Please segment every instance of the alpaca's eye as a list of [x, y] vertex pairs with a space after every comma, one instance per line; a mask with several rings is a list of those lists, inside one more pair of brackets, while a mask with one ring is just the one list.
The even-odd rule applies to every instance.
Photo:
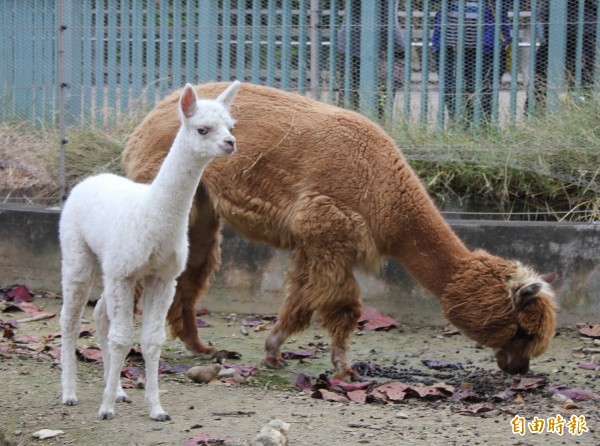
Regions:
[[197, 129], [197, 130], [200, 135], [206, 135], [208, 133], [209, 129], [206, 127], [201, 127]]

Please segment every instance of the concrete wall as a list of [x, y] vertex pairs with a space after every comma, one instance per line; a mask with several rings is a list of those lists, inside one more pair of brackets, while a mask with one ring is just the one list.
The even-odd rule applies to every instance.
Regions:
[[[482, 248], [500, 256], [517, 259], [536, 268], [540, 272], [558, 271], [560, 277], [556, 283], [560, 307], [559, 322], [564, 325], [582, 321], [597, 320], [600, 316], [600, 224], [543, 223], [479, 221], [450, 221], [453, 228], [470, 248]], [[283, 280], [290, 254], [264, 245], [249, 243], [225, 227], [222, 248], [222, 266], [203, 304], [214, 312], [267, 313], [276, 312], [284, 297]], [[23, 283], [31, 289], [60, 291], [60, 255], [57, 235], [59, 211], [52, 209], [3, 205], [0, 209], [0, 287], [16, 283]], [[380, 274], [375, 276], [357, 272], [365, 304], [379, 308], [406, 324], [444, 324], [438, 301], [410, 278], [394, 260], [387, 260]]]

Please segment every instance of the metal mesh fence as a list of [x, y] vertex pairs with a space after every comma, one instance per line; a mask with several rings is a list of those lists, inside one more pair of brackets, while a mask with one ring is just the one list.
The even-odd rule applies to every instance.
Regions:
[[126, 116], [150, 108], [162, 97], [186, 83], [237, 79], [297, 92], [356, 110], [392, 126], [408, 122], [431, 128], [498, 126], [504, 127], [552, 110], [565, 95], [578, 99], [598, 95], [600, 82], [598, 50], [600, 43], [599, 0], [189, 0], [185, 1], [123, 0], [0, 0], [0, 121], [24, 121], [46, 126], [111, 128]]

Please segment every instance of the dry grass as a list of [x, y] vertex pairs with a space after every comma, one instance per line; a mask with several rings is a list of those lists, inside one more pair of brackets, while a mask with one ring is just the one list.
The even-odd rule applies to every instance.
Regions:
[[53, 161], [57, 156], [57, 142], [53, 135], [48, 132], [32, 128], [28, 125], [21, 123], [0, 123], [0, 188], [4, 201], [10, 201], [22, 196], [29, 197], [35, 199], [54, 196], [59, 186], [57, 171], [52, 168]]
[[[599, 221], [600, 215], [600, 99], [581, 102], [564, 101], [554, 113], [524, 121], [515, 128], [502, 130], [495, 129], [473, 133], [458, 129], [442, 131], [429, 131], [419, 127], [394, 127], [389, 129], [441, 208], [445, 210], [459, 209], [488, 214], [486, 218], [545, 220]], [[54, 129], [37, 129], [24, 123], [0, 122], [0, 202], [22, 202], [56, 205], [59, 201], [59, 137]], [[98, 128], [72, 128], [67, 130], [66, 159], [66, 191], [84, 176], [101, 172], [122, 173], [120, 157], [128, 136], [142, 118], [145, 110], [119, 117], [118, 124], [108, 132]]]
[[[59, 158], [60, 140], [57, 130], [47, 128], [37, 129], [25, 123], [14, 123], [0, 123], [0, 202], [11, 202], [54, 205], [59, 204], [60, 174]], [[120, 126], [108, 132], [98, 128], [81, 129], [73, 128], [67, 130], [68, 138], [65, 148], [65, 175], [67, 192], [79, 181], [86, 176], [102, 172], [122, 174], [121, 157], [128, 135], [138, 121], [133, 118], [121, 122]]]

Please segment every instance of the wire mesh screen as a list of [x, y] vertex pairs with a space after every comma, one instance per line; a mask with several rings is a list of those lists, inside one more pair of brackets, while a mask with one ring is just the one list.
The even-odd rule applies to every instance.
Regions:
[[[509, 127], [553, 110], [565, 96], [577, 101], [598, 96], [600, 81], [598, 49], [600, 45], [599, 0], [189, 0], [185, 1], [125, 0], [0, 0], [0, 121], [27, 122], [53, 127], [61, 122], [67, 133], [59, 138], [65, 143], [75, 128], [113, 128], [130, 117], [148, 111], [158, 100], [187, 82], [196, 83], [236, 79], [293, 91], [358, 111], [394, 129], [410, 123], [430, 129]], [[454, 151], [451, 157], [445, 148], [427, 147], [428, 159], [453, 159], [467, 152]], [[424, 150], [405, 150], [408, 156], [424, 157]], [[589, 187], [598, 191], [594, 175]]]
[[0, 117], [48, 121], [56, 118], [61, 81], [65, 96], [67, 121], [84, 124], [90, 119], [103, 121], [140, 103], [151, 104], [184, 83], [237, 79], [295, 91], [357, 109], [377, 119], [414, 121], [441, 126], [456, 122], [480, 124], [513, 122], [526, 114], [544, 110], [566, 91], [580, 97], [598, 88], [599, 73], [596, 53], [600, 45], [597, 14], [598, 0], [427, 0], [213, 0], [209, 1], [101, 0], [0, 0], [0, 50], [5, 62], [0, 69], [3, 105]]

